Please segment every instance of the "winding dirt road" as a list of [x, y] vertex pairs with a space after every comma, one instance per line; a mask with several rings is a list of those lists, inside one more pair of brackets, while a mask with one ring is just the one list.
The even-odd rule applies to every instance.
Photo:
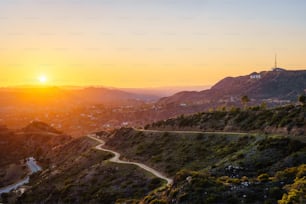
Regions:
[[126, 164], [130, 164], [135, 165], [151, 173], [157, 177], [167, 181], [167, 185], [172, 185], [173, 181], [174, 180], [165, 176], [160, 172], [144, 164], [135, 162], [131, 162], [120, 160], [120, 153], [116, 152], [115, 151], [103, 148], [104, 144], [105, 146], [105, 141], [104, 141], [100, 139], [96, 138], [94, 134], [90, 135], [88, 135], [86, 136], [100, 143], [97, 147], [96, 145], [96, 149], [114, 154], [114, 155], [115, 156], [108, 160], [115, 163]]

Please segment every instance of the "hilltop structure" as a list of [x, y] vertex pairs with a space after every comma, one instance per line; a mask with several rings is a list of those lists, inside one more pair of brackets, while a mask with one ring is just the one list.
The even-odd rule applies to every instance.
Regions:
[[275, 64], [273, 68], [272, 67], [272, 71], [279, 72], [286, 71], [286, 69], [278, 67], [277, 56], [275, 53]]

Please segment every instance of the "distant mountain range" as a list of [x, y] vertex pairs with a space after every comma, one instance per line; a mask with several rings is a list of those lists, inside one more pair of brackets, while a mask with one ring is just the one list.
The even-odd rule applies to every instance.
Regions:
[[162, 105], [173, 104], [204, 104], [218, 101], [231, 102], [239, 101], [241, 96], [246, 95], [250, 98], [256, 101], [268, 100], [291, 101], [296, 101], [298, 95], [305, 93], [306, 87], [306, 70], [296, 71], [291, 71], [279, 68], [277, 68], [270, 71], [265, 71], [258, 73], [255, 72], [248, 75], [236, 77], [227, 77], [221, 80], [210, 89], [198, 92], [194, 91], [189, 91], [181, 92], [169, 97], [162, 98], [158, 103]]
[[4, 106], [8, 105], [12, 106], [17, 105], [31, 106], [44, 105], [48, 106], [52, 105], [77, 104], [96, 104], [115, 105], [136, 104], [140, 102], [149, 101], [155, 101], [159, 99], [159, 97], [153, 95], [147, 94], [142, 94], [132, 93], [116, 89], [106, 88], [98, 88], [92, 87], [76, 89], [70, 89], [58, 87], [39, 87], [27, 87], [5, 88], [0, 89], [0, 105]]
[[[171, 116], [177, 113], [181, 113], [176, 106], [185, 107], [189, 107], [186, 113], [198, 111], [198, 106], [202, 110], [214, 107], [218, 107], [223, 104], [234, 105], [240, 104], [240, 100], [241, 96], [246, 95], [251, 99], [251, 104], [259, 104], [265, 101], [272, 104], [288, 103], [297, 101], [298, 95], [305, 93], [306, 87], [306, 70], [296, 71], [291, 71], [279, 68], [269, 71], [265, 71], [258, 73], [255, 72], [248, 75], [235, 77], [226, 77], [210, 88], [200, 91], [187, 91], [179, 92], [171, 96], [161, 98], [160, 97], [181, 90], [172, 88], [167, 89], [163, 88], [141, 89], [121, 89], [101, 87], [89, 87], [85, 88], [79, 87], [55, 87], [33, 86], [26, 86], [11, 88], [0, 88], [0, 105], [4, 107], [11, 106], [22, 106], [27, 107], [44, 105], [49, 107], [55, 105], [61, 107], [65, 105], [98, 104], [111, 105], [115, 106], [120, 105], [138, 105], [148, 101], [153, 102], [158, 102], [154, 105], [165, 107], [164, 111], [171, 111]], [[199, 90], [199, 87], [195, 88], [191, 90]]]
[[120, 88], [120, 90], [126, 91], [132, 93], [134, 93], [144, 95], [152, 95], [160, 97], [167, 97], [179, 92], [183, 91], [181, 90], [188, 91], [201, 91], [207, 89], [208, 89], [212, 86], [204, 85], [202, 86], [177, 86], [161, 87], [143, 88]]

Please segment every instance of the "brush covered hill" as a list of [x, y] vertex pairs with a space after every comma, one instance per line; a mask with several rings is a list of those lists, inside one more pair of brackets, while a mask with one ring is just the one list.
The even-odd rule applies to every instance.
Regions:
[[56, 130], [49, 126], [43, 123], [39, 122], [33, 122], [26, 127], [21, 130], [11, 130], [4, 127], [0, 128], [0, 187], [2, 187], [10, 184], [24, 176], [28, 172], [23, 160], [29, 157], [35, 157], [39, 161], [41, 165], [45, 165], [48, 163], [48, 159], [52, 153], [53, 149], [66, 143], [70, 141], [71, 137], [60, 133]]
[[52, 152], [53, 149], [64, 144], [68, 142], [72, 139], [70, 136], [63, 134], [51, 127], [44, 123], [40, 122], [33, 122], [24, 128], [20, 130], [11, 130], [7, 128], [0, 130], [0, 165], [4, 165], [13, 162], [17, 162], [28, 157], [33, 156], [38, 160], [46, 158], [48, 154]]
[[209, 133], [189, 131], [178, 132], [174, 131], [138, 130], [124, 128], [117, 131], [108, 139], [106, 145], [122, 153], [126, 159], [141, 162], [160, 170], [169, 176], [175, 178], [172, 186], [152, 192], [141, 201], [145, 203], [276, 203], [281, 200], [305, 200], [306, 180], [306, 145], [303, 141], [304, 137], [300, 136], [302, 141], [283, 136], [270, 136], [262, 134], [234, 133]]
[[32, 122], [28, 125], [22, 129], [23, 131], [28, 133], [31, 132], [46, 132], [50, 134], [60, 134], [61, 132], [52, 127], [45, 123], [40, 121], [34, 121]]
[[306, 135], [306, 106], [300, 106], [288, 105], [286, 106], [269, 109], [260, 106], [247, 108], [245, 111], [239, 108], [233, 108], [227, 111], [223, 110], [199, 113], [185, 116], [183, 115], [179, 117], [157, 122], [146, 126], [147, 129], [170, 130], [188, 130], [211, 131], [220, 131], [243, 132], [250, 132], [273, 133], [289, 135]]
[[[246, 95], [253, 99], [259, 101], [272, 99], [296, 101], [298, 95], [304, 93], [306, 86], [306, 70], [296, 71], [292, 71], [280, 69], [277, 69], [272, 71], [265, 71], [248, 75], [236, 77], [226, 77], [213, 86], [211, 89], [198, 92], [181, 92], [169, 97], [164, 98], [159, 101], [159, 105], [176, 104], [198, 104], [213, 103], [221, 100], [226, 101], [239, 101], [241, 96]], [[259, 75], [261, 78], [250, 78], [254, 75]]]
[[75, 139], [61, 147], [55, 149], [52, 157], [50, 161], [50, 166], [45, 168], [44, 171], [34, 175], [31, 178], [30, 187], [20, 198], [12, 193], [7, 197], [10, 202], [25, 203], [113, 203], [120, 202], [124, 203], [129, 202], [137, 202], [150, 192], [163, 185], [163, 181], [133, 165], [120, 164], [112, 163], [107, 160], [113, 156], [109, 153], [97, 150], [93, 148], [99, 144], [97, 142], [87, 137], [84, 137]]

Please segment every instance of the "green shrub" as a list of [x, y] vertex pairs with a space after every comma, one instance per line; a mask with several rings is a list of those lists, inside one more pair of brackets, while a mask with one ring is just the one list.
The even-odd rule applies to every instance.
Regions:
[[265, 182], [269, 181], [269, 175], [266, 173], [264, 173], [260, 175], [257, 177], [257, 180], [261, 182]]

